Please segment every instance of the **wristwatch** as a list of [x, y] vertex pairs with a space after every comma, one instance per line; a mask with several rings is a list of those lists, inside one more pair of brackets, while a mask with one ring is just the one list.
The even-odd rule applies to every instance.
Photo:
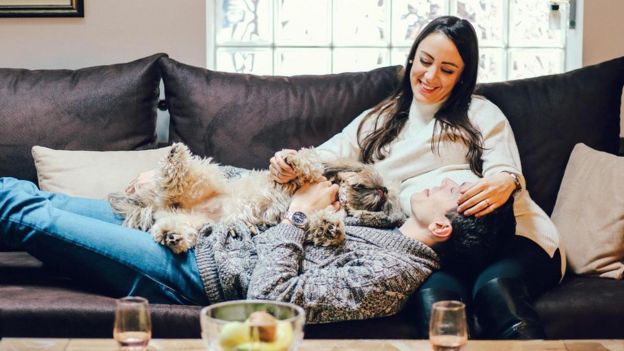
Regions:
[[522, 187], [519, 176], [515, 173], [507, 171], [503, 171], [511, 176], [515, 184], [515, 188], [513, 192], [513, 195], [523, 189], [522, 188]]
[[303, 230], [308, 223], [308, 218], [306, 214], [300, 211], [289, 211], [284, 215], [284, 219], [288, 221], [293, 225]]

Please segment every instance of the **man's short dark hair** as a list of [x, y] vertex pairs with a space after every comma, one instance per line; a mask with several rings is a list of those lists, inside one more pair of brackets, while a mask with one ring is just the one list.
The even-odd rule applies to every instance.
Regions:
[[491, 213], [479, 218], [472, 216], [465, 216], [459, 213], [455, 209], [446, 213], [446, 217], [450, 220], [453, 230], [450, 238], [434, 248], [440, 257], [442, 268], [458, 272], [475, 273], [484, 269], [487, 264], [491, 263], [510, 238], [515, 234], [516, 223], [513, 211], [513, 196], [506, 203]]

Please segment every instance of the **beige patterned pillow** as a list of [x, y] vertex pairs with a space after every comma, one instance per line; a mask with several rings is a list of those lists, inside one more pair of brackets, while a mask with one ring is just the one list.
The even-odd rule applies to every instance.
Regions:
[[561, 234], [561, 238], [567, 253], [568, 264], [574, 273], [617, 279], [622, 279], [624, 275], [624, 182], [624, 158], [595, 150], [583, 144], [577, 144], [573, 150], [567, 165], [552, 217]]
[[39, 146], [33, 146], [32, 153], [35, 163], [39, 185], [41, 190], [65, 193], [70, 195], [83, 197], [105, 199], [109, 193], [123, 191], [131, 180], [141, 172], [156, 168], [159, 162], [168, 152], [170, 147], [151, 150], [131, 151], [80, 151], [56, 150]]

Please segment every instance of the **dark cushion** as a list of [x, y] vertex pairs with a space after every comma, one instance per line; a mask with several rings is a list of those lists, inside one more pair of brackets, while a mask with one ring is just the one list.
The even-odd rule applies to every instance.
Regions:
[[552, 339], [585, 339], [594, 338], [603, 339], [624, 338], [624, 281], [618, 280], [570, 275], [560, 285], [545, 293], [536, 303], [536, 308], [545, 327], [548, 337]]
[[279, 77], [217, 72], [183, 64], [168, 58], [163, 58], [159, 61], [162, 67], [166, 98], [170, 114], [170, 140], [186, 143], [195, 154], [214, 157], [217, 162], [248, 168], [266, 168], [270, 157], [279, 149], [318, 145], [337, 133], [362, 111], [373, 106], [391, 93], [396, 86], [400, 66], [387, 67], [365, 72], [312, 76]]
[[620, 109], [622, 89], [624, 82], [624, 57], [561, 74], [506, 82], [483, 84], [479, 86], [477, 91], [499, 106], [509, 120], [514, 132], [520, 153], [523, 171], [532, 197], [547, 213], [551, 214], [569, 157], [575, 144], [583, 143], [597, 150], [617, 154], [619, 146]]
[[155, 143], [156, 109], [159, 93], [160, 76], [157, 60], [165, 54], [158, 54], [128, 63], [93, 67], [74, 70], [46, 70], [0, 69], [0, 168], [0, 176], [7, 176], [36, 181], [36, 172], [30, 149], [34, 145], [40, 145], [56, 149], [105, 151], [110, 150], [129, 150], [152, 147]]
[[[60, 281], [53, 279], [38, 280], [37, 285], [29, 284], [0, 284], [0, 309], [1, 313], [0, 324], [0, 337], [36, 337], [111, 338], [114, 316], [115, 298], [106, 297], [84, 288], [72, 281]], [[186, 306], [159, 304], [150, 304], [152, 323], [152, 338], [200, 338], [199, 312], [202, 306]]]

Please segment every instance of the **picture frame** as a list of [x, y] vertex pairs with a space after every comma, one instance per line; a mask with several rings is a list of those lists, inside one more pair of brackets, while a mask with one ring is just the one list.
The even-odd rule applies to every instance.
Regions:
[[84, 17], [84, 0], [0, 0], [0, 17]]

